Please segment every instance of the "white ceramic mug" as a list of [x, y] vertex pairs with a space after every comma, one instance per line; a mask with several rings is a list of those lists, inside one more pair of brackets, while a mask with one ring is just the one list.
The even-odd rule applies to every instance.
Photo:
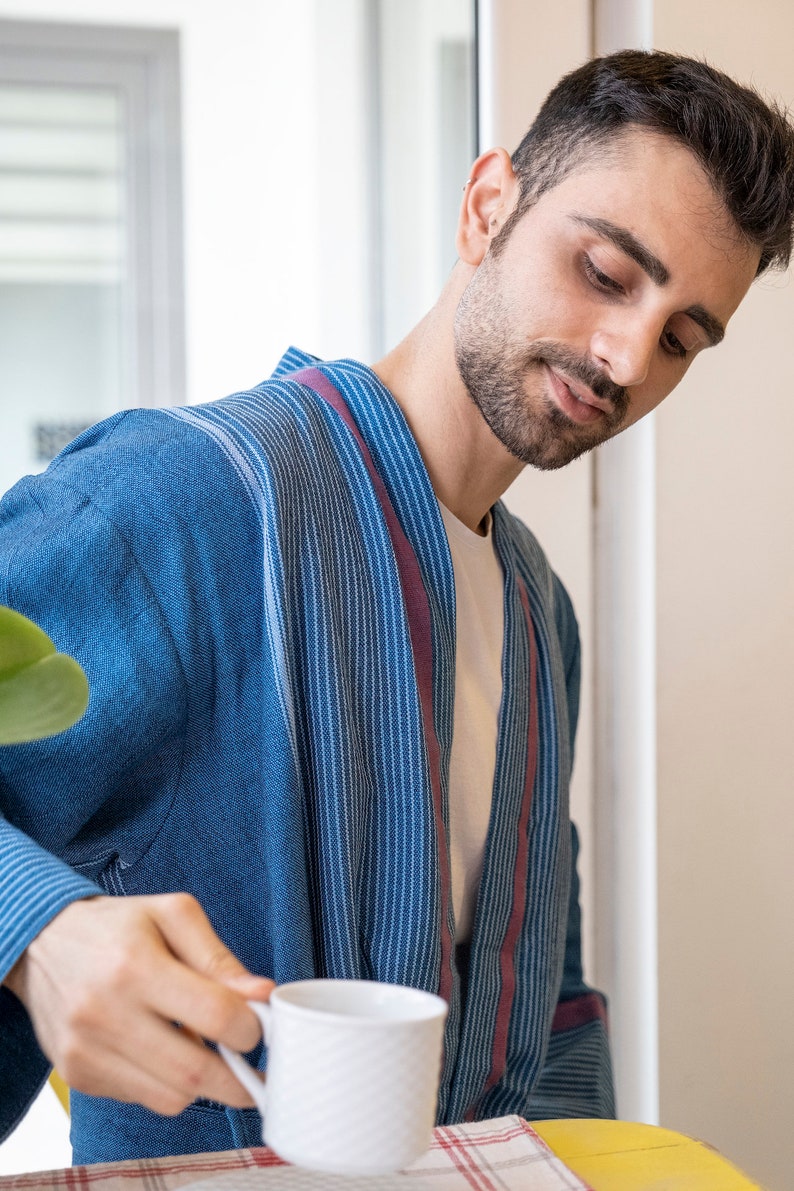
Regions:
[[403, 986], [356, 980], [308, 980], [276, 986], [268, 1003], [250, 1003], [262, 1023], [268, 1054], [266, 1083], [240, 1055], [220, 1045], [220, 1052], [244, 1087], [251, 1093], [263, 1117], [264, 1141], [284, 1160], [314, 1170], [353, 1175], [386, 1173], [404, 1168], [429, 1148], [435, 1118], [447, 1004], [431, 993]]

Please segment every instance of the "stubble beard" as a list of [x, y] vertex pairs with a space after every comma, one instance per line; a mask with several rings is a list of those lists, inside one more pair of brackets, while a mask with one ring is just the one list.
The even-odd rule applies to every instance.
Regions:
[[[488, 295], [472, 293], [472, 282], [460, 301], [455, 320], [455, 356], [459, 373], [470, 396], [494, 435], [517, 460], [542, 470], [558, 470], [619, 432], [629, 407], [626, 391], [608, 380], [598, 368], [560, 344], [547, 340], [532, 341], [518, 349], [509, 341], [506, 329], [510, 323], [495, 301], [488, 302], [487, 314], [481, 308]], [[572, 422], [545, 392], [544, 364], [558, 368], [573, 380], [580, 380], [599, 396], [610, 400], [612, 408], [591, 425]]]

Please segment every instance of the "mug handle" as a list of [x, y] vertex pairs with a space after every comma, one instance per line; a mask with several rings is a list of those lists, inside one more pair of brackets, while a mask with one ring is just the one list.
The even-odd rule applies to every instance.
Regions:
[[[266, 1092], [266, 1086], [258, 1076], [254, 1068], [250, 1066], [241, 1054], [219, 1043], [218, 1050], [220, 1054], [244, 1088], [250, 1093], [258, 1105], [263, 1105]], [[265, 1047], [269, 1045], [269, 1039], [272, 1010], [269, 1004], [264, 1002], [247, 1002], [259, 1019], [262, 1026]]]

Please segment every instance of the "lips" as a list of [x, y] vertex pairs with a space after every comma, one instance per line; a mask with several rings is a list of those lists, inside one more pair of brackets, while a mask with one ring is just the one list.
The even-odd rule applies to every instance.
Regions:
[[598, 398], [583, 385], [570, 384], [563, 377], [547, 364], [545, 366], [549, 381], [552, 398], [559, 409], [572, 421], [579, 424], [592, 424], [606, 417], [612, 403]]

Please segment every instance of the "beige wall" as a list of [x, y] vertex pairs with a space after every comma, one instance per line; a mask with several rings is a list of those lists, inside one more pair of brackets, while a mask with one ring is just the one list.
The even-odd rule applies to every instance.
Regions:
[[[791, 1125], [794, 1036], [789, 1010], [794, 996], [794, 947], [792, 943], [794, 808], [794, 734], [790, 725], [794, 702], [794, 491], [790, 458], [794, 432], [794, 362], [789, 346], [794, 320], [794, 290], [790, 275], [758, 283], [732, 322], [725, 344], [699, 361], [684, 384], [659, 413], [657, 421], [658, 531], [658, 754], [660, 1062], [662, 1123], [707, 1138], [774, 1191], [786, 1191], [794, 1178], [794, 1130]], [[699, 55], [794, 105], [794, 6], [784, 0], [756, 0], [754, 5], [687, 0], [656, 0], [654, 44]]]
[[[714, 1143], [773, 1191], [792, 1186], [794, 1132], [790, 1125], [794, 1033], [787, 1018], [794, 988], [794, 950], [791, 946], [794, 738], [787, 722], [794, 707], [794, 513], [794, 485], [787, 459], [794, 436], [794, 362], [781, 348], [794, 324], [794, 290], [790, 275], [759, 282], [734, 319], [724, 346], [704, 357], [656, 417], [656, 765], [658, 812], [659, 1047], [661, 1123]], [[523, 475], [507, 498], [537, 532], [575, 596], [588, 652], [584, 731], [578, 762], [574, 806], [588, 833], [585, 863], [588, 914], [595, 885], [616, 897], [613, 876], [599, 871], [592, 839], [600, 819], [617, 834], [618, 854], [631, 848], [611, 809], [593, 804], [593, 722], [615, 710], [591, 705], [594, 604], [599, 597], [593, 560], [592, 463], [560, 473]], [[653, 45], [700, 55], [794, 106], [794, 6], [786, 0], [760, 0], [752, 5], [714, 0], [656, 0], [652, 16]], [[498, 28], [508, 28], [490, 140], [513, 145], [531, 109], [560, 74], [589, 51], [589, 7], [570, 1], [531, 28], [533, 14], [515, 0], [494, 0]], [[597, 0], [594, 12], [626, 23], [628, 45], [646, 5]], [[609, 921], [597, 925], [618, 957], [623, 940]], [[638, 1099], [630, 1087], [622, 1098], [621, 1115], [634, 1115]], [[607, 955], [600, 980], [618, 971]], [[610, 467], [613, 457], [599, 456], [598, 468]], [[613, 1022], [618, 1037], [625, 1023]]]

